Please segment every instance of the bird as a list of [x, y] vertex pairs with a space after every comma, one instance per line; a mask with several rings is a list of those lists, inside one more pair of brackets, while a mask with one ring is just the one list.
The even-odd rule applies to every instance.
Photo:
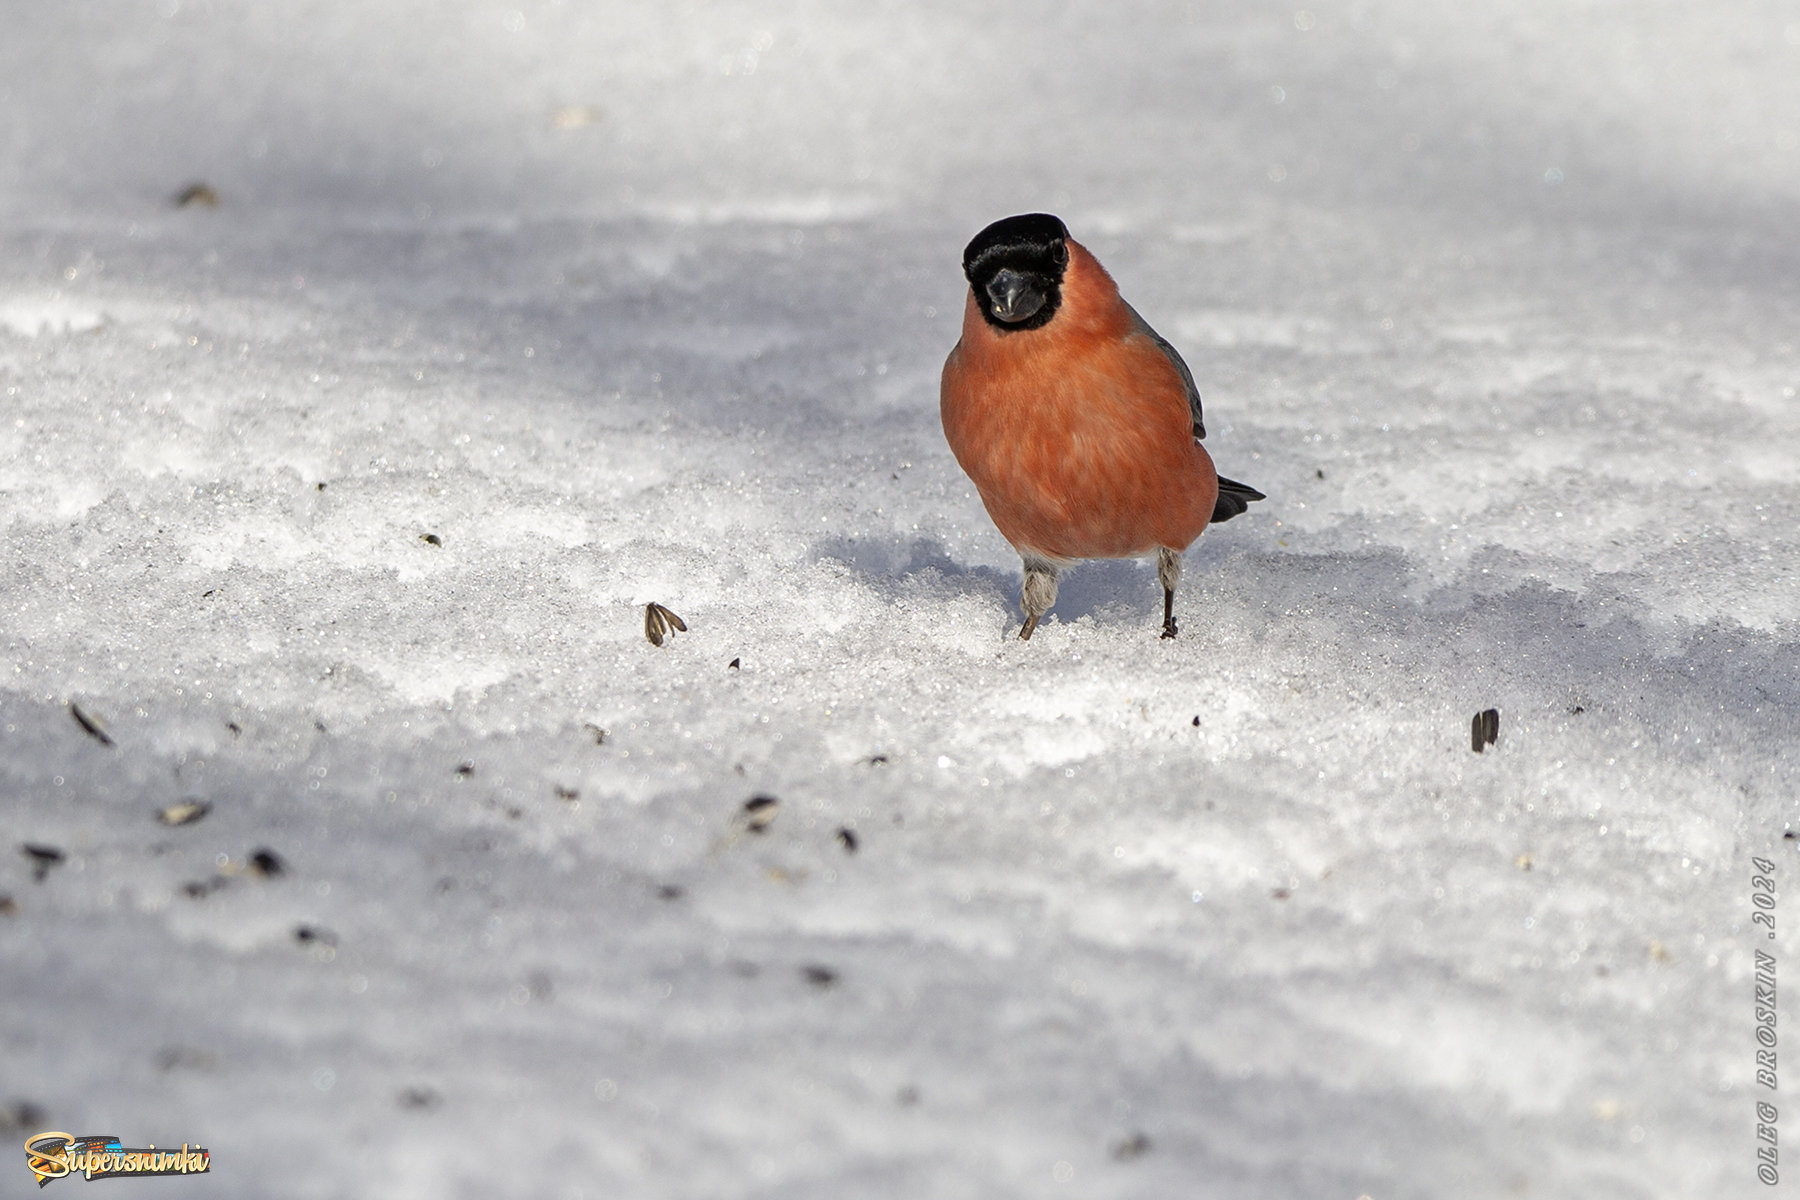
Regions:
[[1252, 486], [1219, 476], [1206, 449], [1201, 396], [1185, 360], [1124, 300], [1108, 271], [1053, 214], [1031, 213], [1004, 218], [983, 228], [963, 251], [963, 270], [969, 284], [960, 338], [946, 360], [941, 378], [940, 412], [944, 433], [956, 460], [975, 485], [990, 519], [1023, 559], [1021, 640], [1028, 640], [1056, 601], [1059, 574], [1082, 559], [1155, 556], [1164, 598], [1162, 638], [1178, 636], [1173, 602], [1184, 552], [1208, 526], [1238, 516], [1266, 496]]

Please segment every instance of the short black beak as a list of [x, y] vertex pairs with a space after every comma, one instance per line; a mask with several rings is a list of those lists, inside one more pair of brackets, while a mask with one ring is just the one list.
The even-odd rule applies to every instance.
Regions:
[[1014, 323], [1026, 320], [1041, 309], [1046, 300], [1045, 294], [1033, 285], [1028, 277], [1010, 269], [1002, 269], [996, 273], [985, 287], [993, 313], [1001, 322]]

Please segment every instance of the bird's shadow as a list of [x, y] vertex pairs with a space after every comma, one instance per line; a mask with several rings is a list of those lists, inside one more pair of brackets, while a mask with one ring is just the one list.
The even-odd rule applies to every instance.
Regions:
[[[983, 564], [967, 564], [957, 560], [942, 541], [933, 537], [829, 537], [811, 545], [811, 558], [842, 563], [885, 594], [897, 593], [906, 581], [929, 571], [934, 572], [957, 592], [990, 596], [1002, 601], [1017, 619], [1022, 568], [1007, 570]], [[1050, 615], [1065, 623], [1105, 611], [1114, 617], [1160, 619], [1162, 595], [1152, 560], [1099, 560], [1080, 563], [1060, 575], [1058, 599]]]

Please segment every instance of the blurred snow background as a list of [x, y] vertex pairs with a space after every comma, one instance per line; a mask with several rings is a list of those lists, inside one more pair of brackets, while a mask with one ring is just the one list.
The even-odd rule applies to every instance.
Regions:
[[[218, 1180], [132, 1182], [133, 1195], [481, 1197], [1726, 1197], [1755, 1193], [1752, 947], [1800, 958], [1748, 924], [1752, 855], [1792, 871], [1800, 674], [1800, 6], [1783, 2], [834, 5], [70, 0], [7, 8], [0, 48], [0, 911], [0, 1133], [58, 1129], [212, 1148]], [[1059, 212], [1196, 370], [1220, 467], [1271, 497], [1189, 553], [1179, 641], [1160, 643], [1153, 569], [1134, 562], [1084, 566], [1035, 640], [1015, 642], [1017, 568], [940, 439], [936, 374], [958, 331], [963, 242], [1001, 214]], [[659, 650], [641, 632], [652, 599], [691, 625]], [[1471, 754], [1469, 717], [1500, 708], [1499, 745]], [[157, 810], [188, 799], [213, 805], [200, 822], [165, 828]], [[782, 802], [760, 834], [740, 814], [757, 793]], [[35, 1195], [19, 1157], [0, 1191]]]

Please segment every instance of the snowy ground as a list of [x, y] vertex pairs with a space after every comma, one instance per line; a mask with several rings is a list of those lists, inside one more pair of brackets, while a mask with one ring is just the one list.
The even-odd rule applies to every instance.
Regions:
[[[1756, 1158], [1754, 1085], [1753, 947], [1800, 963], [1786, 906], [1774, 942], [1749, 923], [1753, 855], [1794, 874], [1800, 696], [1800, 11], [1791, 2], [1057, 6], [642, 5], [75, 1], [11, 7], [0, 44], [0, 742], [0, 1135], [62, 1130], [211, 1148], [217, 1179], [109, 1184], [136, 1194], [295, 1197], [1727, 1197], [1757, 1195]], [[1220, 468], [1271, 496], [1189, 553], [1181, 639], [1158, 641], [1159, 593], [1146, 563], [1084, 566], [1032, 643], [1015, 641], [1017, 566], [941, 441], [935, 377], [958, 332], [961, 245], [991, 218], [1055, 210], [1195, 367]], [[660, 649], [642, 635], [649, 600], [691, 626]], [[1500, 709], [1499, 745], [1471, 753], [1470, 716]], [[200, 822], [165, 828], [157, 810], [193, 798], [214, 806]], [[740, 811], [758, 793], [782, 802], [760, 834]], [[37, 1194], [15, 1148], [0, 1193]], [[173, 206], [198, 181], [221, 203]]]

